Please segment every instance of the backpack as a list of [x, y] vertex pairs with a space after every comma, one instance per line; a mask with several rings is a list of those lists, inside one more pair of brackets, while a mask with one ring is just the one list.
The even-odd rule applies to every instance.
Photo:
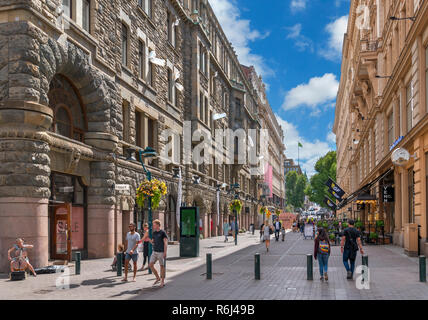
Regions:
[[328, 254], [329, 252], [329, 245], [328, 241], [324, 240], [320, 240], [319, 243], [319, 252], [322, 254]]

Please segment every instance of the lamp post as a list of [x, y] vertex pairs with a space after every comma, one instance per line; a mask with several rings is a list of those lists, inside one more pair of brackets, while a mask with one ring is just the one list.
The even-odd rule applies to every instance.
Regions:
[[[139, 150], [139, 159], [141, 163], [147, 179], [149, 181], [151, 181], [152, 177], [151, 172], [145, 168], [143, 157], [144, 158], [156, 157], [157, 155], [154, 149], [150, 147], [146, 147], [144, 151], [143, 150]], [[152, 222], [152, 210], [151, 197], [149, 197], [148, 200], [148, 217], [149, 233], [149, 237], [151, 240], [153, 235]], [[152, 249], [152, 245], [149, 241], [149, 245], [148, 256], [151, 257]], [[149, 267], [148, 272], [150, 274], [152, 273], [150, 268]]]

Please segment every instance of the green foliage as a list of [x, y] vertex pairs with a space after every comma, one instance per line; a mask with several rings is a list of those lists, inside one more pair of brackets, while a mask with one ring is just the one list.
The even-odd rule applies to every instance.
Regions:
[[286, 176], [286, 189], [287, 205], [293, 206], [295, 208], [302, 208], [304, 203], [305, 193], [306, 188], [308, 183], [306, 175], [300, 174], [294, 171], [289, 171]]
[[333, 221], [333, 226], [337, 227], [339, 224], [340, 223], [336, 220]]
[[373, 240], [373, 239], [377, 239], [378, 237], [378, 233], [374, 232], [371, 232], [369, 236], [369, 238]]
[[349, 226], [347, 222], [343, 222], [342, 225], [342, 227], [343, 229], [348, 227]]
[[355, 223], [355, 227], [358, 228], [362, 228], [363, 227], [363, 223], [359, 220], [358, 219]]
[[323, 223], [321, 222], [323, 221], [318, 221], [317, 223], [317, 227], [320, 228], [321, 228]]
[[336, 151], [330, 151], [323, 157], [318, 160], [315, 165], [315, 169], [317, 173], [312, 176], [310, 180], [310, 184], [308, 186], [305, 190], [305, 194], [309, 196], [310, 201], [317, 203], [323, 207], [328, 208], [328, 206], [324, 204], [324, 198], [327, 193], [328, 188], [325, 184], [329, 177], [336, 181]]
[[376, 222], [376, 227], [379, 227], [377, 228], [382, 227], [384, 226], [384, 220], [379, 220], [377, 221]]
[[335, 234], [334, 233], [330, 233], [329, 236], [330, 240], [335, 240]]
[[330, 228], [329, 227], [329, 225], [327, 221], [323, 221], [322, 223], [322, 227], [326, 229]]

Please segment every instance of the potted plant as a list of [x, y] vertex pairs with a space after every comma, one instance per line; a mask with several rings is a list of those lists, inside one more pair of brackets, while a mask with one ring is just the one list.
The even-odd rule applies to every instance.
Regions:
[[268, 212], [268, 211], [267, 207], [263, 206], [260, 208], [259, 214], [260, 212], [261, 215], [269, 213]]
[[348, 227], [349, 226], [347, 222], [342, 222], [342, 228], [344, 229]]
[[376, 223], [376, 227], [379, 228], [384, 227], [384, 220], [377, 220]]
[[317, 222], [317, 227], [320, 228], [322, 227], [323, 223], [321, 220]]
[[326, 229], [330, 228], [329, 227], [329, 223], [327, 221], [323, 221], [322, 223], [322, 227]]
[[330, 241], [334, 241], [335, 239], [335, 234], [334, 233], [330, 233], [329, 236]]
[[149, 180], [145, 179], [140, 185], [137, 189], [136, 196], [136, 200], [137, 204], [140, 208], [144, 207], [145, 200], [151, 197], [151, 205], [153, 210], [156, 210], [159, 206], [162, 196], [166, 195], [167, 189], [165, 182], [162, 182], [156, 179]]
[[234, 212], [235, 209], [237, 213], [240, 214], [242, 208], [242, 204], [241, 200], [237, 199], [234, 200], [233, 199], [229, 205], [229, 208], [231, 212]]
[[378, 238], [378, 233], [376, 232], [370, 232], [369, 238], [371, 242], [375, 243]]
[[358, 220], [355, 222], [355, 226], [358, 230], [362, 230], [360, 229], [364, 226], [363, 225], [362, 221]]

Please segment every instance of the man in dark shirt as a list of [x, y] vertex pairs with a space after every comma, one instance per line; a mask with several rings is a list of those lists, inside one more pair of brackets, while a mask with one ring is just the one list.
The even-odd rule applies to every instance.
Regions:
[[[153, 246], [153, 252], [150, 258], [149, 266], [153, 273], [156, 277], [156, 280], [153, 285], [154, 285], [161, 281], [160, 287], [164, 287], [165, 273], [165, 262], [167, 255], [168, 237], [164, 230], [161, 230], [161, 222], [158, 220], [153, 220], [153, 238], [151, 242]], [[161, 276], [160, 278], [157, 271], [154, 267], [155, 262], [159, 260]]]
[[[343, 255], [343, 262], [345, 267], [347, 271], [347, 279], [353, 279], [353, 272], [354, 272], [356, 256], [359, 248], [362, 255], [365, 254], [362, 247], [360, 234], [358, 230], [354, 228], [354, 223], [353, 219], [348, 221], [349, 227], [344, 229], [342, 238], [341, 239], [341, 251]], [[349, 266], [348, 259], [351, 265]]]

